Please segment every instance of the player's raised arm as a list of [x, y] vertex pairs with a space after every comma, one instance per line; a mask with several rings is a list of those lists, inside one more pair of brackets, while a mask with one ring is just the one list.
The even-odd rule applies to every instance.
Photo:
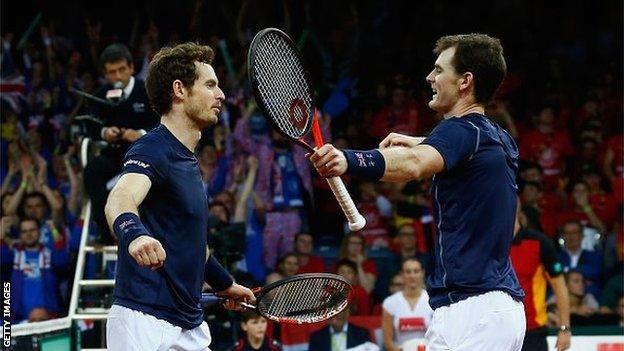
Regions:
[[365, 179], [378, 180], [390, 182], [403, 182], [427, 178], [445, 169], [445, 163], [443, 157], [434, 147], [417, 143], [415, 137], [413, 145], [403, 144], [398, 144], [377, 149], [364, 151], [356, 150], [338, 150], [330, 144], [324, 145], [313, 153], [310, 158], [320, 175], [326, 177], [338, 176], [345, 173]]
[[142, 223], [138, 215], [138, 207], [145, 198], [152, 184], [148, 176], [143, 174], [135, 173], [126, 173], [120, 178], [118, 182], [112, 190], [107, 201], [105, 208], [105, 212], [108, 224], [117, 237], [121, 248], [127, 248], [128, 251], [138, 264], [142, 266], [150, 266], [153, 270], [163, 266], [166, 254], [160, 242], [152, 237]]

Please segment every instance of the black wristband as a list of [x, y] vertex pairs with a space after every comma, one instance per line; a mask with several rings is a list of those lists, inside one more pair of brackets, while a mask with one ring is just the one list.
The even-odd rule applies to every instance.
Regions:
[[139, 217], [135, 214], [130, 212], [126, 212], [119, 215], [115, 220], [113, 224], [113, 229], [117, 237], [118, 241], [126, 247], [130, 244], [133, 240], [142, 235], [146, 235], [151, 236], [147, 230], [142, 223]]
[[378, 180], [383, 177], [385, 170], [385, 159], [378, 149], [364, 151], [358, 150], [342, 150], [346, 158], [348, 166], [347, 170], [347, 174], [363, 179], [374, 180]]
[[219, 292], [224, 290], [228, 288], [233, 285], [234, 281], [230, 274], [225, 270], [211, 253], [205, 265], [204, 280], [206, 282], [212, 287], [215, 292]]

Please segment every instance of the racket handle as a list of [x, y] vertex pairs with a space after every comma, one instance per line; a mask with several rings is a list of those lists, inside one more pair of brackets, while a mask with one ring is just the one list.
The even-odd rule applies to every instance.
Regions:
[[[200, 304], [204, 307], [210, 307], [216, 305], [221, 305], [225, 303], [228, 299], [215, 295], [217, 294], [211, 293], [202, 293], [201, 297], [200, 298]], [[240, 305], [246, 308], [254, 309], [257, 307], [253, 305], [248, 303], [243, 302], [239, 302]]]
[[221, 304], [226, 300], [223, 298], [218, 296], [213, 293], [202, 293], [200, 300], [200, 304], [203, 306], [212, 306], [217, 304]]
[[361, 229], [365, 226], [366, 222], [365, 218], [360, 214], [355, 205], [343, 182], [340, 177], [326, 178], [329, 185], [345, 215], [348, 221], [348, 226], [351, 231], [357, 231]]

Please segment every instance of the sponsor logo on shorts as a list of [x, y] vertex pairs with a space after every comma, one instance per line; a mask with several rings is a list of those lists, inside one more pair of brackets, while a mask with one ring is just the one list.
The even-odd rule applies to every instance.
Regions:
[[123, 166], [131, 165], [133, 164], [139, 166], [143, 168], [147, 168], [151, 166], [150, 165], [144, 162], [138, 160], [130, 159], [125, 162]]

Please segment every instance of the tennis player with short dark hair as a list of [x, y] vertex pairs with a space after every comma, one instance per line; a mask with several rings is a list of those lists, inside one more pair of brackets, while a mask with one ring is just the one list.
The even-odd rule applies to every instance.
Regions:
[[207, 324], [203, 320], [199, 302], [204, 281], [221, 295], [240, 301], [254, 302], [252, 291], [236, 283], [211, 254], [207, 258], [208, 204], [204, 194], [198, 161], [193, 152], [200, 139], [202, 129], [216, 123], [225, 98], [211, 63], [214, 56], [211, 47], [190, 43], [161, 49], [151, 61], [146, 82], [147, 92], [153, 107], [161, 116], [161, 124], [134, 143], [125, 156], [122, 175], [109, 197], [105, 210], [108, 222], [119, 239], [118, 261], [113, 305], [109, 313], [107, 324], [107, 350], [208, 350], [211, 339]]
[[516, 203], [516, 173], [518, 169], [518, 148], [510, 135], [484, 115], [484, 106], [491, 99], [506, 73], [506, 66], [500, 40], [482, 34], [469, 34], [441, 37], [438, 41], [434, 51], [438, 56], [433, 69], [426, 79], [434, 92], [429, 106], [444, 118], [426, 138], [390, 133], [380, 144], [379, 149], [365, 151], [339, 150], [327, 143], [309, 157], [321, 175], [327, 177], [348, 174], [364, 178], [393, 182], [402, 182], [433, 177], [432, 192], [434, 201], [437, 236], [435, 252], [435, 266], [427, 284], [430, 304], [434, 311], [433, 320], [426, 334], [427, 350], [521, 350], [526, 324], [522, 301], [524, 294], [513, 270], [509, 256], [513, 234]]

